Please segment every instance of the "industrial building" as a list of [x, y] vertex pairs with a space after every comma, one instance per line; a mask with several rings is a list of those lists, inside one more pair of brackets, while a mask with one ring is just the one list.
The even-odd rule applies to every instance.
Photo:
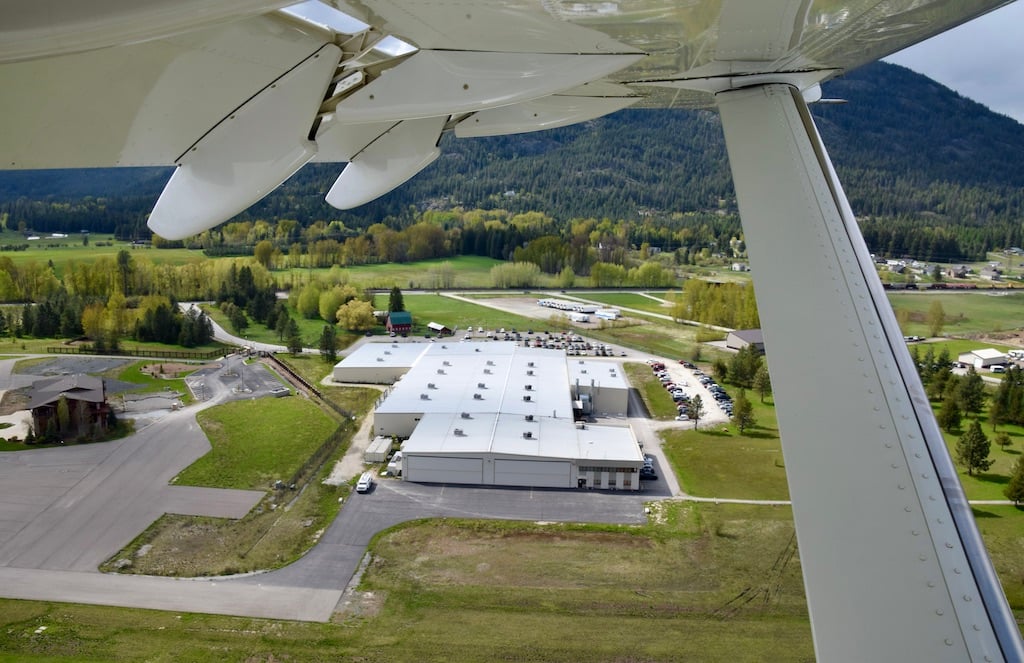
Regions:
[[999, 365], [1003, 367], [1009, 360], [1008, 355], [1002, 352], [992, 348], [986, 348], [972, 351], [958, 355], [958, 361], [979, 370]]
[[445, 343], [366, 344], [335, 367], [335, 379], [348, 382], [359, 376], [378, 383], [391, 374], [399, 378], [374, 413], [374, 435], [403, 438], [401, 467], [403, 479], [411, 481], [491, 485], [639, 490], [639, 470], [643, 464], [643, 453], [629, 426], [585, 424], [576, 420], [586, 403], [594, 414], [625, 415], [629, 387], [616, 363], [569, 360], [560, 351], [523, 347], [511, 342], [455, 342]]

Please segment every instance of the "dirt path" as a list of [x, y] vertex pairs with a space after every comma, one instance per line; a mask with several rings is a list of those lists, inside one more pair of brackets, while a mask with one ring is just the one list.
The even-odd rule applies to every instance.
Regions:
[[[350, 445], [343, 458], [336, 463], [330, 475], [323, 483], [332, 485], [339, 485], [355, 477], [367, 469], [363, 459], [364, 454], [372, 438], [373, 413], [371, 411], [364, 416], [358, 430], [354, 435]], [[335, 386], [339, 385], [328, 376], [322, 383], [328, 385]], [[384, 386], [360, 384], [350, 386], [357, 386], [362, 388], [371, 387], [378, 387], [384, 392]]]

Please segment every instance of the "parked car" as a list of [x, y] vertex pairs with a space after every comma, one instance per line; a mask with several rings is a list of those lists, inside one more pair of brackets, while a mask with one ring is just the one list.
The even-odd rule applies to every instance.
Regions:
[[373, 476], [372, 472], [369, 471], [362, 473], [356, 485], [355, 489], [357, 493], [365, 493], [369, 491], [373, 484]]

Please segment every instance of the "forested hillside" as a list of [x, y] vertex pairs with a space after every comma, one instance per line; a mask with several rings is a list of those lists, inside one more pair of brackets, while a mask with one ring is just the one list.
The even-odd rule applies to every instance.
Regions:
[[[543, 212], [560, 222], [591, 217], [678, 228], [709, 223], [736, 225], [735, 203], [719, 119], [715, 112], [627, 111], [566, 129], [485, 139], [458, 140], [448, 135], [442, 142], [443, 156], [417, 177], [386, 197], [348, 213], [332, 209], [322, 201], [342, 164], [307, 166], [277, 191], [239, 217], [250, 220], [295, 219], [302, 227], [317, 221], [339, 220], [355, 232], [381, 220], [396, 228], [412, 224], [423, 210], [455, 207]], [[964, 98], [925, 77], [893, 65], [878, 62], [825, 85], [826, 96], [846, 99], [846, 104], [814, 106], [820, 128], [871, 247], [878, 252], [941, 260], [974, 260], [988, 249], [1021, 244], [1024, 172], [1015, 165], [1024, 148], [1024, 126]], [[144, 221], [170, 171], [166, 169], [101, 170], [85, 171], [0, 172], [0, 216], [10, 228], [22, 225], [37, 231], [115, 231], [122, 237], [145, 236]]]

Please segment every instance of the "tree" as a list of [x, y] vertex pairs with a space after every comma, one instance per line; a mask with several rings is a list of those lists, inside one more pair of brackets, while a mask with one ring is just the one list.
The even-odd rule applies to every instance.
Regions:
[[1000, 432], [995, 438], [995, 443], [1001, 447], [1005, 453], [1009, 447], [1012, 446], [1012, 440], [1009, 435], [1005, 432]]
[[353, 300], [339, 307], [337, 314], [337, 323], [340, 328], [350, 331], [364, 331], [372, 329], [377, 323], [376, 319], [373, 315], [373, 309], [371, 303], [360, 300]]
[[405, 311], [403, 294], [397, 286], [394, 286], [391, 291], [389, 299], [389, 312], [401, 312]]
[[286, 327], [287, 345], [289, 352], [293, 355], [297, 355], [301, 353], [303, 348], [303, 344], [298, 325], [293, 319], [288, 318]]
[[332, 364], [336, 361], [337, 355], [337, 335], [333, 325], [325, 325], [322, 331], [319, 348], [322, 360], [328, 363]]
[[935, 337], [941, 334], [945, 321], [945, 313], [941, 301], [937, 299], [932, 302], [929, 308], [927, 316], [930, 336]]
[[1004, 491], [1004, 495], [1009, 499], [1013, 501], [1015, 505], [1019, 505], [1024, 499], [1024, 457], [1019, 457], [1015, 463], [1008, 483]]
[[967, 374], [961, 378], [958, 390], [959, 405], [963, 412], [969, 414], [977, 414], [981, 412], [986, 397], [984, 383], [982, 379], [972, 365], [968, 370]]
[[257, 243], [254, 249], [254, 257], [258, 263], [269, 269], [271, 266], [271, 261], [275, 248], [271, 241], [264, 239]]
[[752, 405], [746, 396], [745, 391], [741, 389], [734, 401], [734, 405], [733, 414], [731, 418], [733, 424], [737, 426], [742, 436], [746, 429], [755, 425], [756, 421], [753, 411]]
[[121, 277], [122, 294], [126, 296], [130, 294], [129, 288], [130, 284], [130, 277], [134, 269], [133, 261], [130, 253], [127, 250], [123, 249], [117, 253], [117, 267]]
[[989, 459], [990, 449], [990, 442], [983, 432], [978, 420], [974, 419], [966, 432], [958, 440], [956, 449], [957, 461], [966, 467], [969, 475], [973, 475], [975, 470], [980, 472], [988, 470], [994, 461]]
[[951, 433], [959, 428], [961, 420], [961, 412], [959, 407], [958, 400], [954, 397], [948, 396], [943, 401], [936, 420], [945, 432]]
[[754, 376], [753, 387], [758, 393], [760, 397], [760, 402], [764, 402], [765, 396], [772, 393], [772, 388], [769, 373], [766, 364], [762, 361], [757, 370]]
[[688, 415], [694, 421], [695, 429], [697, 428], [699, 421], [705, 414], [705, 410], [702, 399], [700, 395], [695, 395], [691, 400], [687, 409]]
[[71, 418], [69, 405], [66, 397], [62, 394], [58, 400], [56, 408], [56, 413], [58, 425], [58, 430], [61, 435], [66, 434], [70, 429]]

